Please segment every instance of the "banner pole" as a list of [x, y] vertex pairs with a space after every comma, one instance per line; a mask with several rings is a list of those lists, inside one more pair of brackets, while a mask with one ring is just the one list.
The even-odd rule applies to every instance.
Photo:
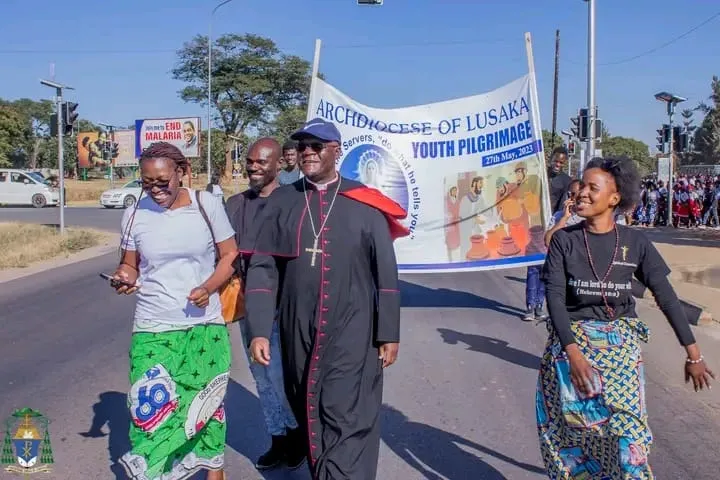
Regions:
[[541, 126], [537, 84], [536, 79], [531, 33], [527, 31], [524, 35], [528, 66], [530, 99], [532, 110], [532, 122], [533, 134], [536, 140], [541, 142], [542, 147], [542, 151], [537, 153], [540, 167], [541, 165], [540, 177], [542, 182], [543, 192], [542, 198], [543, 202], [543, 213], [542, 217], [543, 225], [547, 225], [549, 218], [555, 213], [551, 211], [549, 192], [549, 184], [544, 152], [545, 146], [542, 140], [542, 130]]
[[306, 119], [308, 121], [315, 117], [312, 112], [312, 107], [314, 104], [314, 100], [313, 95], [315, 83], [319, 73], [320, 57], [322, 41], [319, 38], [315, 40], [315, 46], [312, 69], [310, 91], [308, 97], [308, 107]]

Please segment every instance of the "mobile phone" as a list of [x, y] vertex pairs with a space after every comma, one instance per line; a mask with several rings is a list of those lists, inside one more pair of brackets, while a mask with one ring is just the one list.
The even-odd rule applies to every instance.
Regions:
[[116, 279], [111, 275], [104, 273], [99, 273], [100, 277], [110, 282], [111, 286], [116, 287], [114, 286], [123, 285], [130, 287], [136, 286], [135, 285], [121, 281]]

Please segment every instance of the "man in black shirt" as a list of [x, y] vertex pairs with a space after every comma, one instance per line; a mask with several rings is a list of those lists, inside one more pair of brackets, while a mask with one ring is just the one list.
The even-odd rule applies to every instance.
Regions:
[[[286, 398], [280, 349], [279, 331], [276, 321], [271, 335], [270, 344], [272, 356], [268, 367], [250, 361], [250, 369], [255, 381], [267, 428], [272, 437], [271, 449], [259, 458], [255, 466], [260, 470], [272, 468], [284, 463], [293, 469], [298, 467], [304, 463], [305, 451], [295, 447], [300, 443], [293, 438], [301, 434], [294, 416]], [[236, 237], [241, 253], [236, 261], [236, 269], [244, 279], [258, 227], [255, 223], [265, 205], [270, 194], [279, 187], [278, 178], [279, 163], [281, 148], [278, 142], [270, 138], [261, 138], [249, 148], [246, 160], [246, 168], [249, 180], [249, 189], [228, 199], [227, 205], [228, 215], [236, 233]], [[243, 319], [239, 322], [245, 346], [249, 343], [246, 320]]]
[[[562, 171], [567, 163], [568, 157], [567, 150], [563, 147], [558, 147], [553, 150], [547, 174], [548, 179], [551, 209], [549, 215], [562, 210], [571, 181], [571, 177]], [[545, 293], [544, 285], [541, 279], [541, 265], [528, 266], [526, 280], [526, 305], [527, 309], [523, 320], [527, 321], [540, 320], [546, 318], [543, 308]]]

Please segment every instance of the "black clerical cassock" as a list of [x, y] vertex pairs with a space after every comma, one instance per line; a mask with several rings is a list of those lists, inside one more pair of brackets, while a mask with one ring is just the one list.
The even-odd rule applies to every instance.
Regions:
[[[263, 214], [247, 273], [246, 290], [246, 319], [250, 332], [249, 339], [260, 337], [269, 338], [277, 310], [282, 346], [286, 393], [300, 426], [306, 430], [308, 457], [314, 478], [320, 480], [370, 480], [376, 477], [380, 440], [379, 421], [383, 383], [382, 360], [377, 357], [379, 344], [399, 341], [400, 298], [393, 240], [409, 233], [397, 220], [408, 215], [401, 207], [377, 191], [345, 178], [339, 177], [323, 189], [303, 180], [276, 190], [269, 198]], [[241, 251], [249, 248], [241, 243]]]

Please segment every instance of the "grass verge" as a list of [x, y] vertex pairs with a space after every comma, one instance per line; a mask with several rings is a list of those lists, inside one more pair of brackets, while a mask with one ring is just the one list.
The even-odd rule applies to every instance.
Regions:
[[108, 235], [103, 232], [90, 229], [68, 228], [64, 238], [60, 236], [58, 229], [54, 227], [35, 224], [11, 223], [0, 223], [0, 249], [3, 253], [0, 257], [0, 270], [12, 268], [21, 268], [26, 267], [34, 263], [62, 256], [66, 256], [100, 244]]
[[[72, 179], [66, 179], [65, 184], [67, 200], [67, 205], [82, 206], [92, 206], [97, 205], [103, 192], [112, 188], [110, 181], [107, 179], [93, 179], [85, 181]], [[247, 180], [243, 179], [239, 182], [223, 180], [222, 185], [226, 197], [245, 190], [247, 187]], [[203, 174], [192, 180], [192, 186], [196, 189], [204, 189], [207, 183], [207, 176]], [[133, 179], [128, 177], [121, 180], [115, 180], [114, 188], [119, 188]]]

